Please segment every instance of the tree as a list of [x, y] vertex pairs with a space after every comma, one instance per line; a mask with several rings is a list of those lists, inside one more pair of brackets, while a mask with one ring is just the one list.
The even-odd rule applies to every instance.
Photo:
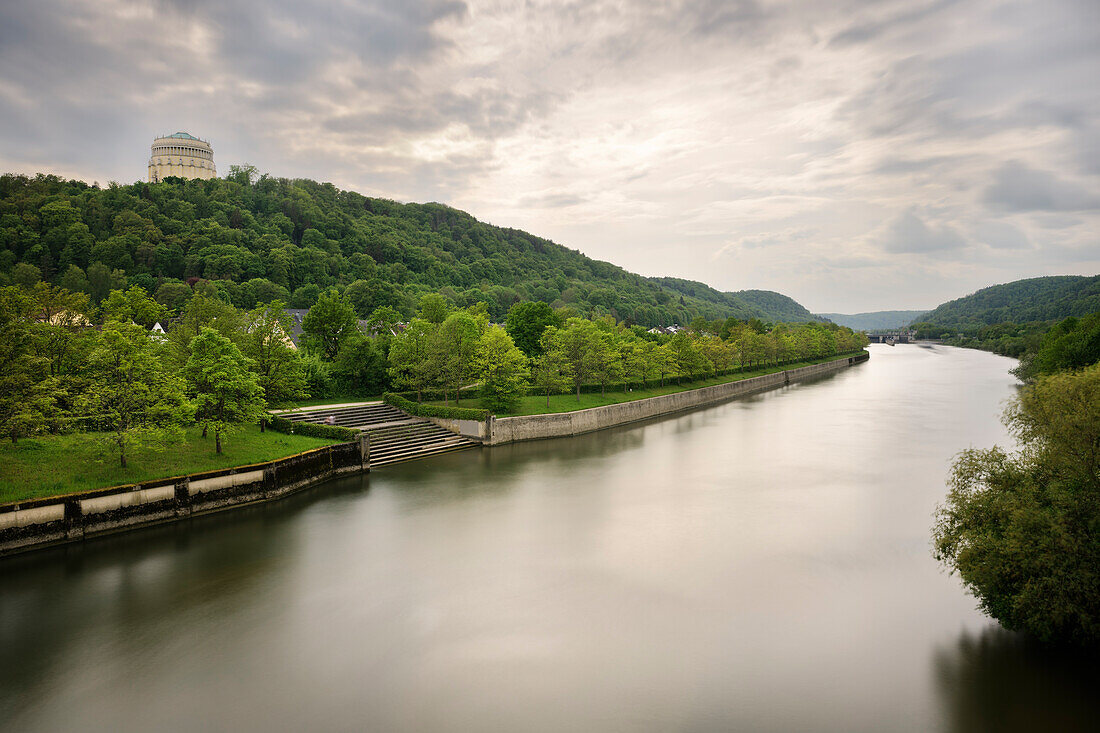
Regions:
[[158, 346], [144, 329], [135, 324], [111, 322], [104, 327], [98, 346], [92, 351], [86, 367], [90, 382], [80, 401], [86, 413], [106, 430], [105, 440], [118, 451], [121, 467], [127, 467], [127, 451], [139, 445], [162, 443], [179, 436], [179, 427], [192, 419], [194, 409], [184, 398], [182, 380], [164, 369], [158, 355]]
[[445, 297], [436, 293], [427, 293], [421, 297], [419, 308], [419, 317], [431, 323], [440, 324], [445, 320], [452, 309], [450, 304]]
[[42, 279], [42, 272], [37, 266], [27, 263], [18, 263], [12, 267], [10, 275], [11, 281], [17, 285], [27, 288], [31, 288]]
[[1022, 358], [1020, 367], [1012, 371], [1020, 378], [1026, 380], [1045, 374], [1052, 374], [1060, 370], [1081, 368], [1100, 361], [1100, 311], [1081, 318], [1067, 318], [1054, 326], [1044, 335], [1037, 351]]
[[1025, 387], [1005, 412], [1005, 422], [1021, 445], [1014, 455], [997, 448], [964, 450], [954, 461], [946, 503], [939, 508], [934, 533], [935, 557], [958, 574], [984, 610], [1010, 629], [1029, 632], [1044, 640], [1094, 644], [1100, 640], [1100, 476], [1100, 364], [1074, 373], [1063, 373], [1040, 378], [1034, 386]]
[[542, 353], [540, 339], [546, 328], [550, 326], [559, 327], [561, 323], [561, 319], [546, 302], [539, 301], [523, 301], [512, 306], [508, 313], [507, 322], [507, 331], [518, 347], [529, 357], [533, 357]]
[[530, 374], [527, 364], [527, 358], [515, 345], [511, 337], [500, 326], [493, 326], [488, 328], [479, 340], [473, 366], [481, 385], [483, 401], [489, 409], [501, 411], [512, 410], [526, 391]]
[[423, 389], [429, 385], [428, 358], [431, 341], [439, 326], [419, 318], [413, 318], [407, 328], [392, 340], [388, 357], [390, 379], [397, 386], [417, 391], [417, 402], [421, 401]]
[[267, 305], [262, 305], [249, 312], [244, 321], [244, 336], [242, 340], [242, 353], [252, 361], [252, 369], [258, 375], [265, 402], [271, 406], [278, 406], [307, 398], [306, 376], [301, 364], [301, 360], [289, 336], [293, 323], [281, 301], [275, 301]]
[[332, 374], [342, 382], [344, 393], [364, 396], [381, 394], [386, 388], [386, 360], [375, 341], [359, 334], [346, 339], [332, 367]]
[[581, 386], [596, 373], [600, 365], [599, 357], [603, 342], [598, 328], [593, 322], [578, 318], [569, 318], [557, 333], [554, 340], [554, 348], [560, 351], [560, 357], [570, 364], [577, 399], [579, 403]]
[[197, 420], [214, 429], [216, 453], [222, 453], [222, 435], [238, 428], [243, 423], [258, 420], [263, 414], [265, 405], [262, 388], [257, 375], [250, 370], [251, 361], [245, 357], [234, 343], [211, 328], [205, 328], [190, 343], [191, 354], [183, 372], [194, 400]]
[[342, 343], [351, 336], [359, 333], [357, 317], [350, 303], [333, 289], [322, 293], [303, 320], [303, 342], [307, 347], [319, 351], [327, 360], [333, 360], [339, 352]]
[[552, 391], [557, 392], [566, 390], [572, 384], [572, 367], [565, 357], [563, 350], [556, 346], [558, 330], [555, 326], [548, 326], [542, 335], [540, 346], [541, 353], [531, 361], [531, 375], [534, 386], [546, 394], [546, 406], [549, 407], [549, 398]]
[[19, 287], [0, 287], [0, 430], [15, 443], [19, 437], [37, 432], [53, 408], [57, 393], [57, 381], [49, 378], [49, 360], [36, 353], [36, 339], [29, 319], [36, 308], [35, 300]]
[[447, 401], [448, 386], [453, 386], [457, 404], [459, 403], [461, 388], [464, 381], [472, 378], [474, 356], [479, 348], [479, 341], [485, 326], [484, 319], [480, 321], [466, 311], [459, 311], [450, 314], [437, 329], [432, 340], [428, 358], [429, 362], [428, 369], [439, 382], [444, 392], [444, 400]]
[[150, 328], [156, 323], [164, 319], [166, 312], [166, 308], [149, 296], [146, 290], [137, 286], [133, 286], [125, 290], [112, 290], [101, 306], [104, 320], [112, 320], [122, 322], [132, 321], [146, 328]]

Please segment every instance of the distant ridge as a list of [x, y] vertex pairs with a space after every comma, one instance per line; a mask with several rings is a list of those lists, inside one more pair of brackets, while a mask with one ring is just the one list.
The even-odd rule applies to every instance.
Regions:
[[854, 314], [826, 313], [816, 314], [839, 325], [846, 326], [854, 330], [891, 329], [904, 327], [928, 313], [928, 310], [895, 310], [887, 311], [866, 312]]

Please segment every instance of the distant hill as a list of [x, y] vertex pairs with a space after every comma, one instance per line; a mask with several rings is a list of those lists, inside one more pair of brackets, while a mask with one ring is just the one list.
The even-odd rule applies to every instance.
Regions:
[[853, 314], [827, 313], [817, 314], [837, 324], [857, 330], [891, 329], [904, 327], [917, 320], [930, 311], [923, 310], [897, 310], [895, 311], [886, 311], [868, 312]]
[[721, 292], [699, 282], [669, 277], [654, 277], [649, 280], [670, 291], [720, 305], [729, 309], [730, 315], [745, 319], [756, 317], [769, 321], [799, 322], [820, 321], [824, 320], [808, 311], [805, 307], [789, 297], [773, 291], [757, 290], [748, 290], [729, 292]]
[[939, 326], [957, 328], [969, 326], [992, 325], [1007, 322], [1020, 323], [1058, 320], [1071, 316], [1083, 316], [1100, 310], [1100, 275], [1091, 277], [1079, 276], [1054, 276], [1026, 279], [984, 288], [970, 295], [943, 304], [917, 320]]
[[185, 181], [174, 177], [157, 184], [136, 183], [102, 188], [45, 174], [0, 176], [0, 286], [12, 280], [14, 267], [22, 281], [38, 272], [45, 280], [101, 298], [108, 286], [141, 285], [166, 303], [184, 282], [208, 279], [235, 305], [246, 308], [278, 298], [297, 308], [309, 308], [324, 289], [343, 286], [361, 317], [380, 306], [392, 306], [408, 317], [424, 292], [440, 292], [460, 307], [486, 301], [492, 319], [501, 320], [515, 302], [538, 299], [588, 316], [606, 314], [644, 326], [687, 324], [699, 315], [709, 320], [757, 317], [766, 321], [811, 321], [817, 318], [789, 297], [766, 291], [720, 292], [702, 283], [672, 278], [646, 278], [529, 233], [482, 223], [469, 214], [438, 203], [408, 204], [368, 197], [311, 180], [264, 177], [251, 181], [249, 172], [233, 170], [227, 178]]

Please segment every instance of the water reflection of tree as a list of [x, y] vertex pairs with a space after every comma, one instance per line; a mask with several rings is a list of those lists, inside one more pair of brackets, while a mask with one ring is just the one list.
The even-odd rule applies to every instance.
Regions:
[[1100, 654], [1048, 647], [1021, 635], [992, 626], [977, 635], [964, 631], [955, 647], [938, 651], [935, 658], [936, 681], [944, 707], [944, 729], [958, 732], [1067, 731], [1094, 731], [1100, 717]]

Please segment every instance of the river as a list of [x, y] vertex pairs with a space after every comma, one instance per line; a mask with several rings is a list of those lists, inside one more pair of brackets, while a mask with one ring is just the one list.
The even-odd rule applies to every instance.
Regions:
[[996, 627], [931, 557], [929, 531], [952, 455], [968, 446], [1010, 445], [998, 415], [1015, 388], [1010, 359], [942, 346], [871, 346], [871, 361], [832, 376], [672, 418], [579, 437], [462, 452], [342, 479], [279, 502], [0, 561], [0, 728], [22, 731], [297, 731], [991, 731], [1088, 729], [1099, 717], [1097, 660], [1042, 648]]

